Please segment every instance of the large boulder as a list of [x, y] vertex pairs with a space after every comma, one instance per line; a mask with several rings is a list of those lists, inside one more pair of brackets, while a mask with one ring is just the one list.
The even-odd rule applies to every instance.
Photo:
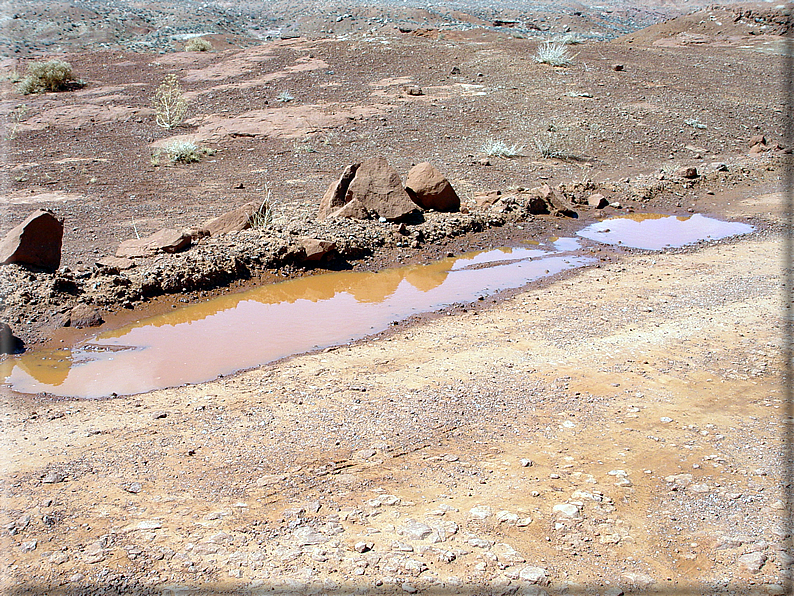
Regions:
[[414, 202], [422, 208], [426, 210], [432, 209], [438, 211], [452, 212], [460, 210], [460, 200], [453, 187], [443, 174], [428, 162], [423, 162], [416, 165], [409, 171], [406, 183], [406, 190]]
[[[321, 209], [318, 215], [321, 219], [325, 217], [357, 216], [370, 215], [384, 218], [389, 221], [399, 221], [418, 209], [417, 205], [413, 202], [403, 186], [399, 175], [388, 163], [384, 156], [366, 159], [353, 173], [351, 165], [345, 171], [339, 181], [331, 185], [321, 203]], [[332, 206], [338, 205], [344, 190], [344, 204], [333, 210]], [[357, 202], [354, 209], [348, 208], [349, 203]]]
[[56, 271], [60, 265], [63, 234], [63, 223], [52, 212], [45, 210], [37, 210], [30, 215], [20, 224], [8, 232], [0, 244], [0, 264], [17, 263], [27, 265], [49, 271]]
[[191, 243], [191, 237], [188, 232], [171, 229], [162, 229], [147, 237], [128, 240], [121, 243], [116, 252], [116, 256], [120, 258], [134, 258], [149, 257], [161, 252], [174, 253], [189, 247]]
[[207, 221], [201, 227], [202, 230], [206, 230], [211, 236], [222, 234], [234, 231], [240, 231], [251, 228], [252, 222], [252, 218], [260, 206], [252, 202], [243, 205], [239, 208]]

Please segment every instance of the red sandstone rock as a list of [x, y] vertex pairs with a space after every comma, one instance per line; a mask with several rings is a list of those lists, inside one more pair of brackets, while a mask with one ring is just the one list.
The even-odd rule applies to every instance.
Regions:
[[0, 244], [0, 264], [17, 263], [31, 266], [49, 271], [54, 271], [60, 266], [63, 232], [63, 223], [52, 212], [44, 210], [37, 210], [27, 217], [23, 222], [8, 232]]
[[437, 211], [455, 212], [460, 209], [460, 200], [453, 187], [440, 171], [428, 162], [424, 162], [414, 166], [409, 172], [406, 183], [406, 190], [415, 203], [424, 209], [433, 209]]

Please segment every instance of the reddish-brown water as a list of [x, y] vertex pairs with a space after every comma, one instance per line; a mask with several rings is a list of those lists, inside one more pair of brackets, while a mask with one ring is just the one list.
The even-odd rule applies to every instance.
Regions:
[[[425, 265], [411, 266], [374, 273], [351, 272], [331, 273], [287, 281], [185, 307], [105, 333], [70, 349], [38, 351], [11, 358], [0, 365], [0, 372], [13, 389], [23, 392], [46, 392], [54, 395], [92, 398], [136, 393], [188, 383], [198, 383], [294, 354], [351, 341], [386, 329], [392, 322], [455, 303], [476, 301], [478, 297], [522, 286], [531, 281], [591, 262], [592, 258], [537, 249], [521, 248], [495, 250]], [[555, 241], [555, 250], [569, 251], [579, 246], [573, 238]]]
[[579, 236], [603, 243], [650, 250], [661, 250], [667, 248], [680, 247], [709, 239], [713, 240], [750, 233], [754, 228], [747, 224], [736, 222], [725, 222], [698, 214], [686, 217], [640, 214], [628, 214], [623, 216], [607, 219], [589, 226], [578, 232]]

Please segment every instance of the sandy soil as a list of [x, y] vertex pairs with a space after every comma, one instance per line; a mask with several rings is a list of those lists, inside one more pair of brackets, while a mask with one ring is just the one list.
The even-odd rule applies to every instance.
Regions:
[[[784, 142], [777, 82], [781, 37], [749, 34], [743, 21], [722, 25], [722, 12], [579, 47], [574, 67], [557, 70], [530, 60], [537, 43], [490, 31], [480, 39], [386, 33], [349, 39], [287, 40], [206, 54], [135, 54], [117, 50], [66, 55], [90, 84], [80, 91], [24, 98], [5, 95], [7, 111], [23, 101], [29, 108], [4, 153], [3, 231], [34, 207], [47, 206], [67, 218], [65, 264], [80, 272], [134, 233], [192, 224], [261, 196], [266, 181], [280, 200], [283, 229], [312, 220], [320, 194], [346, 163], [375, 152], [387, 154], [403, 174], [414, 161], [429, 159], [445, 172], [472, 206], [474, 191], [590, 181], [611, 189], [623, 212], [703, 213], [755, 223], [758, 232], [749, 237], [663, 253], [609, 250], [597, 265], [499, 297], [423, 316], [356, 343], [297, 356], [212, 382], [99, 402], [2, 393], [2, 513], [0, 589], [9, 594], [371, 593], [572, 594], [782, 594], [789, 579], [784, 497], [783, 284], [782, 150], [749, 155], [748, 138], [762, 132], [771, 146]], [[411, 249], [388, 243], [352, 267], [378, 268], [478, 246], [509, 244], [571, 230], [603, 214], [581, 207], [578, 221], [537, 216], [521, 228], [509, 224]], [[167, 72], [178, 72], [194, 110], [185, 128], [166, 133], [154, 126], [148, 98]], [[149, 155], [174, 133], [193, 136], [219, 152], [195, 165], [153, 166]], [[14, 313], [33, 338], [54, 332], [42, 322], [68, 298], [56, 296]], [[491, 137], [528, 146], [524, 156], [481, 164], [480, 145]], [[543, 159], [529, 145], [546, 132], [582, 152], [573, 159]], [[693, 183], [673, 175], [681, 165], [696, 165], [705, 175]], [[424, 96], [406, 96], [398, 90], [405, 81], [422, 85]], [[297, 99], [281, 104], [275, 97], [289, 89]], [[53, 284], [44, 274], [32, 273], [33, 283]], [[146, 301], [122, 317], [150, 311]], [[699, 34], [700, 20], [717, 23]]]

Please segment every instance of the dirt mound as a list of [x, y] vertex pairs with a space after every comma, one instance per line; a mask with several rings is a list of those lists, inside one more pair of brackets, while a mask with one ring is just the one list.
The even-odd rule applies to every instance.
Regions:
[[693, 45], [727, 45], [740, 43], [749, 36], [770, 35], [783, 36], [791, 29], [791, 18], [790, 9], [779, 6], [773, 7], [766, 4], [753, 5], [725, 6], [714, 5], [649, 27], [615, 40], [619, 43], [630, 43], [668, 47], [683, 47]]

